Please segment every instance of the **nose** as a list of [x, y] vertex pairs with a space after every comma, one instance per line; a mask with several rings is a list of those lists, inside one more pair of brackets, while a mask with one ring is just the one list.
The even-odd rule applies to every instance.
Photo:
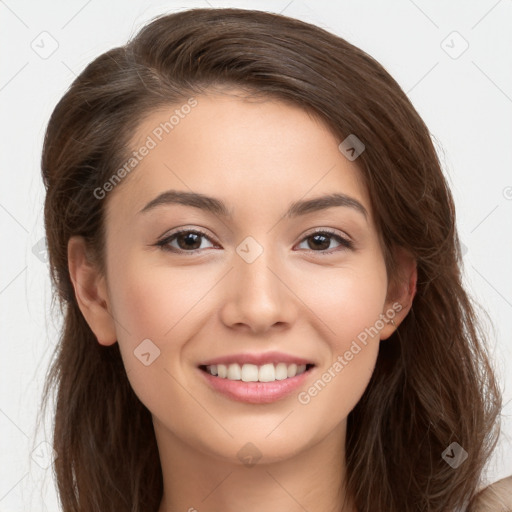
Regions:
[[228, 275], [225, 284], [224, 299], [221, 311], [221, 319], [226, 326], [255, 334], [263, 334], [277, 328], [281, 330], [288, 328], [292, 325], [296, 318], [298, 310], [297, 297], [293, 294], [294, 283], [290, 283], [290, 274], [285, 272], [284, 265], [278, 263], [276, 259], [271, 257], [270, 250], [265, 250], [256, 260], [249, 263], [237, 255], [234, 256], [234, 267]]

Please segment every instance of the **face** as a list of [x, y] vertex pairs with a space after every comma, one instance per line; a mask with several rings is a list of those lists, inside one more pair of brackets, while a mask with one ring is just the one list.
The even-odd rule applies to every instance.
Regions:
[[[195, 97], [197, 103], [189, 109], [174, 105], [149, 115], [139, 127], [132, 142], [139, 162], [122, 183], [108, 194], [106, 209], [106, 281], [109, 309], [115, 321], [115, 334], [132, 388], [152, 414], [157, 432], [183, 442], [203, 453], [239, 462], [241, 447], [251, 442], [266, 461], [286, 458], [315, 445], [335, 429], [342, 433], [347, 415], [357, 403], [369, 382], [376, 360], [383, 315], [388, 315], [393, 303], [387, 301], [388, 279], [369, 198], [355, 161], [349, 161], [338, 149], [340, 141], [320, 122], [298, 108], [277, 101], [251, 102], [233, 94], [219, 92]], [[176, 108], [182, 113], [171, 129], [166, 124]], [[310, 202], [324, 196], [337, 197], [336, 201]], [[195, 193], [211, 199], [181, 195]]]

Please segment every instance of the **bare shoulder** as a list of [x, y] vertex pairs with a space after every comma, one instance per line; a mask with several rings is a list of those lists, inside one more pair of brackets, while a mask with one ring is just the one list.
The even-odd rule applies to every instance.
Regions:
[[512, 475], [502, 479], [486, 487], [481, 491], [478, 494], [473, 501], [469, 509], [469, 512], [512, 512]]

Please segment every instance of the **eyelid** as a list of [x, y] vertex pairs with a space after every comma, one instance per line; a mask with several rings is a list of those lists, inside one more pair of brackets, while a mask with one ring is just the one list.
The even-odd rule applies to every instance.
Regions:
[[194, 232], [199, 233], [210, 240], [212, 242], [214, 242], [214, 237], [205, 230], [201, 228], [197, 227], [193, 227], [187, 225], [183, 226], [180, 226], [173, 229], [164, 233], [158, 240], [160, 242], [180, 233], [185, 232]]
[[311, 230], [306, 232], [302, 237], [300, 241], [302, 241], [307, 238], [318, 233], [326, 233], [337, 236], [346, 240], [346, 241], [353, 242], [352, 238], [347, 234], [341, 231], [334, 228], [325, 227], [323, 228], [314, 228]]

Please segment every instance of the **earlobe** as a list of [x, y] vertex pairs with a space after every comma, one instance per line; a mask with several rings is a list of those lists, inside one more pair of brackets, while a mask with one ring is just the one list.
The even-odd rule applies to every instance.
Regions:
[[406, 317], [410, 310], [417, 290], [417, 263], [415, 258], [407, 251], [401, 247], [395, 248], [395, 254], [398, 270], [398, 276], [394, 281], [390, 283], [388, 290], [388, 296], [383, 313], [387, 320], [385, 327], [381, 330], [380, 339], [387, 339], [398, 327], [401, 321]]
[[68, 265], [70, 276], [75, 292], [75, 296], [79, 307], [84, 317], [100, 344], [106, 346], [114, 344], [116, 340], [115, 324], [109, 309], [109, 299], [104, 276], [101, 275], [96, 267], [87, 257], [87, 248], [84, 237], [78, 236], [72, 236], [68, 243]]

